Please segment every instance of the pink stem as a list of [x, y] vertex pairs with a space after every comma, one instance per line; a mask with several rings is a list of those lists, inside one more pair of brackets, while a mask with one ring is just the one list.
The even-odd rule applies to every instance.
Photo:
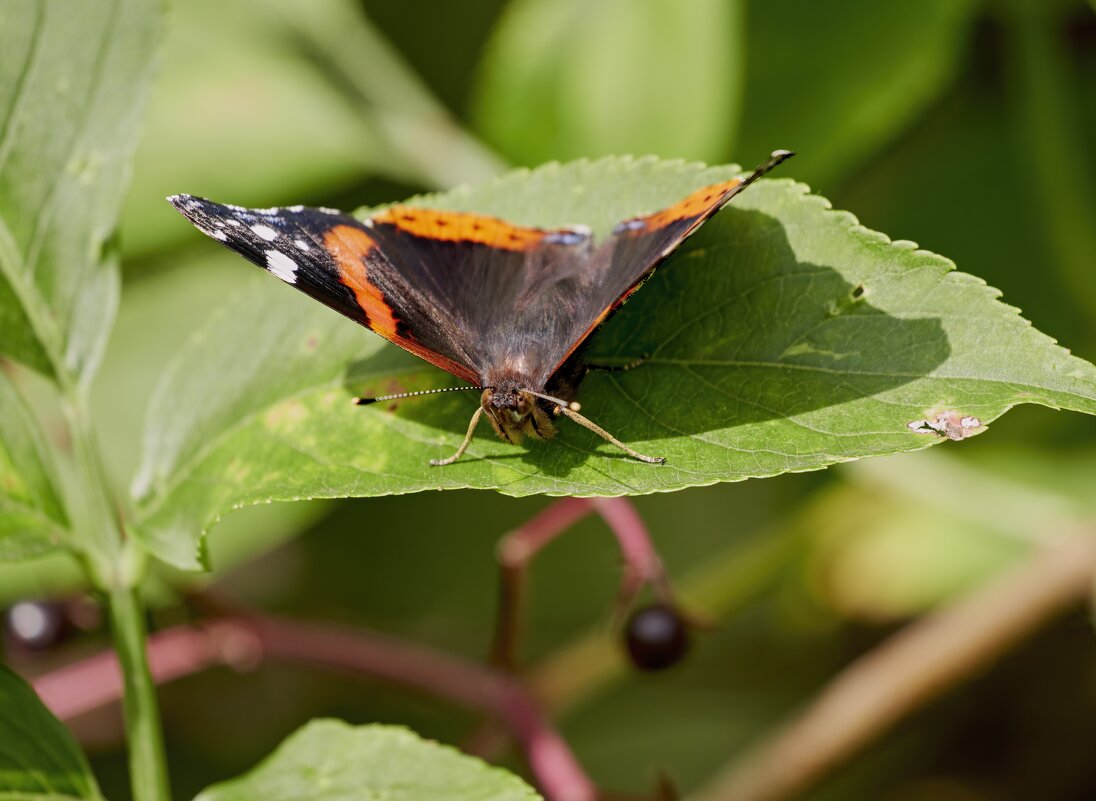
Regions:
[[655, 549], [642, 519], [632, 502], [626, 498], [596, 498], [591, 501], [616, 538], [625, 564], [625, 574], [621, 589], [621, 602], [628, 603], [645, 583], [652, 582], [665, 600], [669, 600], [670, 590], [661, 559]]
[[[545, 796], [553, 801], [595, 801], [598, 791], [560, 735], [547, 723], [533, 697], [517, 680], [451, 655], [370, 632], [354, 631], [326, 624], [252, 615], [221, 620], [195, 628], [179, 626], [150, 636], [148, 643], [150, 666], [155, 681], [159, 684], [220, 664], [241, 667], [267, 656], [364, 675], [413, 688], [498, 718], [521, 744], [531, 769]], [[34, 686], [45, 704], [63, 721], [121, 699], [123, 685], [115, 656], [106, 651], [35, 679]]]
[[663, 599], [669, 600], [670, 590], [661, 561], [651, 541], [642, 519], [627, 498], [563, 498], [549, 506], [522, 526], [505, 535], [498, 543], [497, 554], [501, 569], [499, 610], [490, 660], [492, 664], [511, 670], [515, 668], [528, 566], [540, 550], [592, 511], [601, 516], [617, 539], [625, 565], [619, 596], [618, 609], [625, 609], [645, 583], [652, 582]]

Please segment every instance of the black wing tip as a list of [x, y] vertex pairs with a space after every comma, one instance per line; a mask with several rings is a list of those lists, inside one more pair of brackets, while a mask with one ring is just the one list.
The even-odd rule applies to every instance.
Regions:
[[166, 197], [167, 201], [179, 212], [194, 223], [202, 214], [208, 215], [219, 205], [200, 197], [188, 194], [174, 194]]
[[771, 170], [788, 159], [796, 155], [794, 151], [782, 149], [773, 150], [768, 159], [757, 167], [753, 172], [754, 176], [759, 176]]
[[193, 196], [186, 194], [174, 194], [166, 197], [167, 201], [178, 210], [182, 211], [188, 203], [194, 199]]

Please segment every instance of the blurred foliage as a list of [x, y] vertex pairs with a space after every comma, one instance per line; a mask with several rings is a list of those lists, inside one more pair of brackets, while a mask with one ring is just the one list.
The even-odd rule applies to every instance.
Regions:
[[[944, 0], [871, 4], [860, 0], [699, 3], [665, 23], [670, 2], [419, 2], [202, 2], [177, 3], [122, 226], [123, 303], [94, 391], [95, 418], [113, 475], [123, 483], [139, 461], [139, 424], [164, 365], [227, 295], [255, 287], [253, 271], [196, 237], [162, 199], [181, 190], [257, 205], [303, 202], [353, 208], [482, 178], [504, 165], [644, 148], [663, 156], [754, 163], [776, 146], [801, 152], [787, 169], [869, 226], [943, 254], [1005, 292], [1005, 300], [1087, 360], [1096, 357], [1096, 292], [1092, 279], [1096, 181], [1096, 14], [1081, 0]], [[563, 732], [595, 779], [614, 789], [644, 792], [663, 769], [687, 792], [809, 698], [833, 674], [905, 620], [948, 602], [1023, 559], [1050, 525], [1092, 517], [1096, 420], [1024, 406], [967, 443], [813, 474], [689, 490], [636, 501], [685, 599], [720, 622], [681, 668], [661, 677], [631, 675], [605, 636], [619, 556], [602, 524], [589, 519], [544, 552], [535, 564], [525, 653], [553, 679]], [[547, 501], [455, 492], [332, 504], [284, 504], [231, 513], [210, 538], [219, 592], [266, 608], [363, 624], [477, 657], [486, 650], [494, 607], [493, 543]], [[898, 727], [810, 798], [1081, 799], [1096, 794], [1091, 744], [1096, 737], [1095, 650], [1089, 623], [1080, 613], [1052, 627], [968, 686]], [[162, 689], [173, 781], [181, 798], [251, 767], [302, 722], [318, 714], [403, 724], [447, 742], [459, 742], [475, 722], [427, 700], [301, 669], [270, 665], [246, 676], [215, 670]], [[79, 573], [55, 556], [2, 567], [0, 597], [79, 590]], [[93, 766], [109, 798], [126, 798], [115, 722], [96, 719]], [[166, 571], [157, 575], [160, 622], [186, 617], [170, 588], [188, 586]], [[91, 632], [73, 647], [85, 652], [101, 640]]]

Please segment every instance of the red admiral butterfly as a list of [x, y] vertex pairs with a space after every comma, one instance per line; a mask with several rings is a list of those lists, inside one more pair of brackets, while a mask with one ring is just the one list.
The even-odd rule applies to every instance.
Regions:
[[665, 460], [637, 453], [578, 412], [577, 387], [590, 369], [580, 353], [590, 337], [685, 239], [744, 188], [793, 153], [778, 150], [749, 175], [701, 188], [665, 210], [619, 222], [606, 242], [594, 242], [590, 230], [579, 226], [554, 230], [517, 226], [494, 217], [397, 205], [360, 220], [336, 210], [302, 207], [251, 209], [219, 204], [188, 195], [174, 195], [168, 200], [201, 231], [347, 317], [474, 386], [356, 399], [359, 404], [456, 389], [474, 389], [483, 392], [463, 442], [454, 455], [431, 464], [451, 464], [464, 453], [483, 414], [503, 440], [516, 444], [525, 436], [549, 438], [555, 433], [553, 418], [561, 414], [588, 428], [633, 457], [653, 464]]

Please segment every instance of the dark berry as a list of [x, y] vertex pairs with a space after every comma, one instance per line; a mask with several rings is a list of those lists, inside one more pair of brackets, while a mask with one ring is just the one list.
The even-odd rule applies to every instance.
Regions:
[[628, 619], [625, 629], [625, 642], [632, 662], [639, 670], [654, 671], [670, 667], [683, 659], [689, 649], [689, 638], [686, 624], [681, 615], [671, 605], [659, 603], [638, 609]]

